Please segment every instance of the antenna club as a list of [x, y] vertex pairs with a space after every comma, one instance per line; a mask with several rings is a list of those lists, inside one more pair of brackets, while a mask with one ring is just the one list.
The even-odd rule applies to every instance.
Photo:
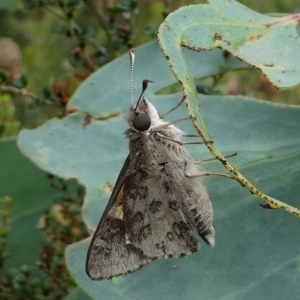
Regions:
[[146, 90], [147, 86], [148, 88], [148, 83], [152, 83], [153, 81], [146, 79], [144, 79], [142, 83], [143, 89], [143, 91]]

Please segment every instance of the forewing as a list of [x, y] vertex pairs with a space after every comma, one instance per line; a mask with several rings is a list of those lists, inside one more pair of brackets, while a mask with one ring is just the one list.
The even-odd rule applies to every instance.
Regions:
[[135, 248], [131, 243], [127, 244], [125, 233], [124, 221], [120, 218], [116, 218], [116, 206], [113, 205], [106, 219], [96, 231], [92, 240], [88, 254], [86, 268], [87, 274], [94, 280], [110, 279], [110, 278], [126, 274], [137, 270], [144, 266], [153, 260], [144, 256], [140, 250]]
[[104, 212], [90, 244], [87, 256], [86, 265], [86, 271], [90, 278], [94, 280], [110, 279], [110, 278], [126, 274], [137, 270], [144, 266], [153, 260], [153, 258], [148, 258], [143, 255], [142, 251], [130, 244], [126, 238], [125, 226], [123, 218], [123, 209], [124, 187], [123, 183], [126, 178], [126, 172], [130, 163], [129, 156], [125, 162], [106, 208]]
[[140, 168], [133, 176], [126, 178], [124, 185], [124, 217], [126, 232], [134, 246], [142, 251], [144, 255], [150, 258], [175, 257], [180, 257], [197, 251], [200, 245], [197, 239], [197, 230], [194, 223], [187, 219], [182, 210], [182, 202], [185, 192], [180, 184], [172, 174], [164, 171], [164, 167], [151, 165], [151, 167]]
[[100, 227], [102, 222], [104, 222], [104, 221], [107, 216], [108, 212], [111, 208], [115, 202], [120, 191], [123, 185], [124, 181], [126, 177], [126, 173], [128, 173], [130, 172], [130, 168], [129, 168], [131, 163], [130, 156], [128, 155], [119, 174], [119, 175], [115, 184], [112, 192], [106, 207], [99, 222], [97, 230]]

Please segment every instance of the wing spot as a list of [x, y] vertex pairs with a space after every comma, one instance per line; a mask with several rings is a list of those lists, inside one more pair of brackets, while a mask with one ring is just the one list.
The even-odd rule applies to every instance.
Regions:
[[173, 233], [172, 232], [168, 232], [167, 234], [167, 238], [171, 241], [175, 240], [174, 239]]
[[159, 212], [162, 206], [162, 202], [161, 201], [153, 200], [149, 205], [149, 209], [151, 213], [155, 214], [155, 213]]
[[148, 195], [148, 187], [146, 186], [141, 186], [138, 190], [137, 194], [140, 198], [145, 199], [146, 199], [146, 198]]
[[179, 228], [181, 233], [186, 232], [190, 229], [189, 228], [187, 224], [185, 222], [181, 221], [179, 225]]
[[166, 191], [167, 193], [171, 191], [171, 189], [169, 183], [166, 181], [164, 181], [163, 185], [165, 189], [165, 193]]
[[179, 206], [178, 205], [177, 201], [169, 201], [169, 208], [175, 211], [177, 211]]
[[142, 228], [142, 235], [144, 239], [146, 239], [152, 234], [152, 230], [151, 229], [150, 224], [147, 225]]
[[155, 247], [159, 250], [163, 251], [164, 254], [166, 254], [165, 244], [164, 241], [160, 241], [162, 242], [155, 244]]
[[180, 229], [179, 224], [175, 222], [172, 224], [172, 227], [174, 231], [177, 236], [181, 236], [182, 235]]
[[191, 211], [194, 217], [197, 213], [197, 208], [196, 207], [191, 210]]
[[133, 216], [132, 221], [134, 224], [142, 222], [144, 220], [144, 216], [140, 211], [138, 212], [134, 215]]

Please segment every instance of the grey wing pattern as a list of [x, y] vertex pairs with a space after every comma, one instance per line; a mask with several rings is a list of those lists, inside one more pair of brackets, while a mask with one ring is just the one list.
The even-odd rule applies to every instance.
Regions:
[[108, 203], [91, 241], [88, 252], [86, 262], [86, 271], [92, 280], [112, 279], [110, 278], [133, 272], [141, 268], [152, 261], [153, 259], [145, 257], [139, 249], [137, 249], [131, 244], [126, 239], [125, 225], [123, 219], [123, 190], [124, 186], [123, 183], [131, 161], [129, 155], [124, 164], [116, 183]]
[[[198, 251], [200, 245], [197, 239], [197, 229], [191, 212], [185, 213], [186, 208], [183, 204], [183, 199], [189, 196], [184, 186], [178, 186], [182, 183], [171, 177], [176, 175], [176, 170], [168, 170], [164, 172], [164, 167], [151, 165], [151, 168], [144, 167], [139, 169], [132, 177], [128, 177], [124, 183], [124, 219], [126, 231], [130, 236], [130, 240], [136, 248], [140, 249], [144, 255], [150, 258], [179, 257]], [[176, 187], [174, 181], [178, 184]]]
[[126, 274], [137, 270], [154, 260], [144, 256], [141, 250], [137, 249], [126, 239], [126, 235], [124, 222], [122, 219], [122, 205], [116, 201], [111, 207], [106, 216], [104, 222], [101, 221], [97, 229], [94, 234], [88, 253], [86, 264], [86, 272], [94, 280], [110, 279], [114, 277]]
[[[212, 226], [212, 208], [204, 187], [195, 179], [187, 179], [183, 174], [184, 165], [172, 162], [149, 166], [141, 165], [138, 169], [130, 170], [130, 161], [129, 156], [123, 167], [104, 214], [94, 234], [88, 253], [86, 264], [86, 271], [91, 278], [99, 280], [110, 278], [136, 271], [157, 258], [181, 257], [197, 251], [201, 248], [196, 235], [200, 235], [209, 245], [214, 246], [214, 230]], [[129, 172], [125, 172], [128, 166]]]

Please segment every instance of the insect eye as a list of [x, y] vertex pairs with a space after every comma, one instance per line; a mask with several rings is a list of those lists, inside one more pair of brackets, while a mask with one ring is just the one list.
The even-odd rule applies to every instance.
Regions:
[[148, 114], [144, 113], [136, 113], [133, 119], [133, 126], [136, 130], [141, 132], [149, 129], [151, 125], [151, 120]]

